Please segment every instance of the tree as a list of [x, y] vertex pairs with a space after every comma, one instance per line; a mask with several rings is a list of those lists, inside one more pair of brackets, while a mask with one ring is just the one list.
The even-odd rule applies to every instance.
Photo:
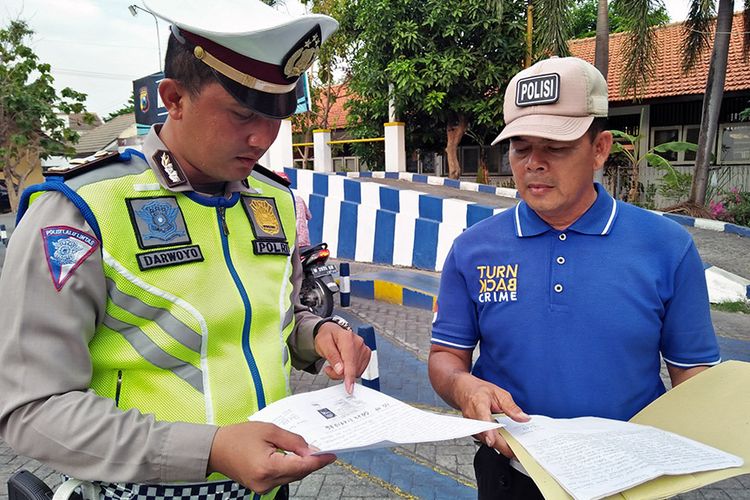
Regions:
[[[600, 21], [598, 16], [603, 13], [607, 13], [608, 27], [608, 33], [618, 33], [627, 31], [626, 20], [629, 16], [626, 15], [627, 4], [624, 8], [621, 0], [612, 0], [609, 4], [607, 9], [603, 9], [602, 2], [607, 0], [575, 0], [571, 8], [570, 16], [571, 24], [570, 29], [571, 37], [576, 39], [594, 37], [597, 33], [597, 27]], [[669, 14], [665, 7], [661, 4], [652, 6], [647, 17], [647, 26], [660, 26], [669, 22]]]
[[[604, 34], [615, 30], [629, 32], [624, 46], [625, 64], [621, 90], [622, 94], [631, 94], [635, 100], [642, 94], [656, 67], [657, 56], [653, 33], [654, 27], [666, 22], [665, 10], [661, 0], [613, 0], [608, 9], [606, 1], [592, 0], [583, 1], [567, 0], [534, 0], [538, 22], [535, 28], [535, 44], [538, 57], [550, 55], [569, 56], [567, 41], [575, 35], [572, 29], [576, 26], [591, 26], [591, 22], [573, 22], [574, 5], [578, 5], [585, 18], [593, 14], [592, 7], [586, 4], [596, 2], [596, 19], [607, 20], [611, 26], [607, 31], [601, 22], [597, 28], [597, 41], [603, 40]], [[608, 54], [597, 42], [597, 52], [602, 65], [609, 59]]]
[[[719, 0], [713, 46], [703, 101], [698, 147], [691, 191], [687, 204], [700, 207], [705, 207], [709, 165], [711, 158], [710, 149], [717, 134], [719, 114], [723, 97], [730, 37], [732, 28], [734, 0]], [[713, 19], [715, 2], [711, 0], [693, 0], [688, 18], [684, 26], [685, 36], [683, 46], [683, 71], [687, 72], [695, 66], [703, 52], [710, 42], [710, 32]], [[745, 26], [750, 25], [750, 1], [745, 1]], [[743, 52], [748, 55], [748, 32], [744, 35]]]
[[[330, 128], [329, 118], [331, 109], [338, 100], [348, 97], [348, 83], [350, 76], [348, 72], [344, 73], [342, 78], [337, 82], [335, 74], [338, 69], [346, 69], [349, 64], [349, 58], [347, 31], [344, 25], [342, 28], [336, 32], [322, 45], [317, 62], [308, 73], [310, 92], [310, 112], [297, 114], [292, 116], [293, 128], [301, 133], [302, 143], [309, 143], [313, 141], [313, 130]], [[304, 4], [311, 7], [312, 12], [326, 14], [338, 19], [345, 17], [346, 0], [303, 0]], [[310, 146], [299, 146], [298, 150], [303, 160], [302, 167], [307, 168]]]
[[135, 95], [131, 94], [127, 104], [117, 110], [112, 112], [105, 119], [104, 117], [104, 122], [107, 122], [118, 116], [136, 112], [135, 111], [135, 105], [134, 96]]
[[39, 170], [40, 160], [53, 155], [71, 155], [74, 151], [70, 145], [78, 140], [78, 133], [65, 126], [64, 121], [57, 114], [84, 113], [85, 95], [66, 87], [58, 94], [54, 88], [50, 65], [41, 62], [25, 42], [33, 33], [24, 20], [14, 20], [0, 32], [0, 166], [3, 172], [12, 206], [17, 207], [19, 193], [32, 173]]
[[671, 164], [662, 154], [667, 153], [676, 153], [689, 151], [694, 152], [698, 149], [694, 143], [677, 141], [667, 142], [651, 148], [644, 154], [640, 154], [640, 145], [643, 135], [634, 136], [618, 130], [611, 130], [615, 140], [612, 145], [611, 154], [620, 154], [625, 157], [633, 173], [631, 177], [628, 198], [633, 200], [637, 199], [637, 194], [632, 193], [639, 191], [638, 166], [644, 162], [660, 171], [663, 175], [660, 191], [663, 196], [670, 198], [679, 198], [681, 191], [690, 181], [690, 175], [681, 173], [674, 169]]
[[397, 114], [407, 125], [407, 147], [429, 150], [437, 145], [436, 130], [445, 129], [444, 146], [451, 178], [459, 178], [461, 170], [456, 150], [467, 130], [486, 142], [501, 127], [504, 90], [510, 77], [517, 72], [523, 58], [523, 36], [524, 32], [523, 3], [519, 0], [505, 0], [503, 16], [487, 15], [487, 0], [359, 0], [348, 3], [346, 20], [353, 56], [351, 88], [353, 96], [348, 103], [352, 130], [357, 137], [371, 137], [382, 132], [382, 123], [388, 118], [389, 84], [392, 84]]

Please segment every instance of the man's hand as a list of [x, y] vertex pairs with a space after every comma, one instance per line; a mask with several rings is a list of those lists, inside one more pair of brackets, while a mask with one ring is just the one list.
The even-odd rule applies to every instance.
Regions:
[[324, 367], [326, 374], [332, 379], [337, 380], [344, 379], [346, 392], [352, 394], [355, 379], [363, 373], [370, 360], [371, 352], [361, 337], [350, 330], [345, 329], [334, 322], [328, 322], [321, 325], [315, 338], [315, 351], [329, 362], [329, 366]]
[[[246, 422], [219, 428], [214, 438], [209, 458], [208, 473], [219, 472], [257, 493], [265, 493], [277, 486], [296, 481], [336, 460], [335, 455], [329, 454], [314, 456], [310, 455], [316, 450], [310, 448], [302, 437], [282, 429], [272, 424], [259, 422]], [[292, 454], [285, 454], [279, 450], [287, 450]]]
[[[491, 383], [476, 377], [469, 372], [472, 359], [472, 351], [450, 348], [444, 346], [432, 345], [428, 363], [429, 376], [435, 390], [448, 404], [461, 411], [464, 417], [485, 421], [494, 421], [492, 413], [503, 413], [515, 421], [526, 422], [529, 418], [514, 401], [510, 393]], [[505, 440], [496, 430], [489, 430], [475, 437], [487, 445], [494, 448], [507, 457], [512, 458], [514, 454]]]
[[[456, 378], [456, 386], [454, 394], [464, 417], [486, 421], [494, 421], [492, 414], [503, 413], [512, 419], [519, 422], [527, 422], [529, 418], [514, 401], [510, 393], [489, 382], [480, 379], [467, 373]], [[493, 447], [508, 458], [513, 458], [514, 454], [507, 441], [494, 429], [480, 434], [476, 437], [488, 446]]]

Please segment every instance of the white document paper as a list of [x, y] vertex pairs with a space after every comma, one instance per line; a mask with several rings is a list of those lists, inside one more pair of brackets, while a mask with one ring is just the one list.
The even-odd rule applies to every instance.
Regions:
[[501, 423], [481, 421], [437, 414], [417, 409], [385, 394], [356, 384], [352, 395], [345, 393], [344, 384], [290, 396], [270, 405], [249, 417], [249, 421], [261, 421], [275, 424], [284, 429], [302, 435], [308, 443], [320, 450], [316, 454], [341, 452], [388, 447], [404, 444], [439, 441], [463, 437], [502, 427]]
[[599, 499], [616, 493], [663, 475], [675, 475], [742, 466], [743, 459], [673, 433], [647, 426], [596, 417], [583, 417], [571, 419], [554, 419], [543, 416], [533, 415], [528, 423], [517, 423], [506, 417], [497, 418], [540, 465], [575, 499]]

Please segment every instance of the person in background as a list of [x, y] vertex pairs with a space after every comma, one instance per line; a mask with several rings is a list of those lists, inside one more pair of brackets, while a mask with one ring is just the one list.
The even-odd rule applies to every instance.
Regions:
[[286, 16], [258, 0], [219, 0], [204, 3], [169, 0], [146, 0], [146, 8], [172, 25], [159, 94], [169, 114], [164, 124], [152, 127], [140, 152], [106, 153], [77, 167], [55, 172], [44, 184], [30, 188], [22, 197], [18, 224], [8, 247], [0, 285], [0, 312], [4, 325], [0, 348], [0, 436], [20, 454], [32, 457], [76, 479], [95, 483], [104, 499], [152, 500], [156, 498], [225, 499], [231, 498], [284, 499], [289, 495], [286, 485], [334, 461], [335, 455], [315, 455], [303, 438], [271, 424], [246, 421], [249, 415], [289, 394], [291, 366], [316, 373], [327, 360], [326, 374], [343, 381], [349, 393], [371, 356], [360, 338], [331, 318], [316, 317], [298, 302], [302, 274], [295, 228], [294, 200], [286, 181], [255, 164], [275, 139], [282, 119], [295, 112], [298, 78], [313, 62], [322, 42], [338, 27], [336, 21], [325, 15]]
[[[311, 245], [309, 234], [308, 221], [312, 219], [313, 216], [304, 200], [300, 195], [295, 193], [294, 196], [295, 200], [296, 220], [297, 242], [299, 249], [303, 250]], [[275, 173], [288, 182], [289, 182], [289, 178], [282, 170]]]
[[[479, 222], [456, 238], [443, 267], [434, 325], [428, 371], [433, 386], [443, 399], [468, 417], [487, 421], [500, 412], [519, 422], [528, 421], [530, 413], [559, 418], [590, 416], [627, 420], [666, 391], [660, 376], [660, 361], [663, 356], [673, 387], [721, 360], [712, 324], [702, 263], [690, 235], [676, 222], [614, 199], [592, 177], [602, 167], [610, 152], [613, 135], [605, 129], [608, 106], [607, 83], [595, 67], [579, 58], [552, 58], [541, 61], [514, 76], [505, 92], [504, 115], [506, 125], [495, 142], [510, 138], [509, 160], [521, 201], [516, 207]], [[480, 499], [528, 499], [543, 498], [501, 435], [494, 431], [483, 433], [474, 463]], [[472, 367], [472, 354], [478, 345], [481, 352]]]

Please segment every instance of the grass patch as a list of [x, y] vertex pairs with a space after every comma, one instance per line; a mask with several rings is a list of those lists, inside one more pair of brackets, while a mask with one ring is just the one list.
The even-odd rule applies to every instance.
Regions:
[[728, 301], [715, 304], [711, 304], [711, 308], [715, 310], [727, 312], [738, 313], [750, 314], [750, 304], [746, 301]]

